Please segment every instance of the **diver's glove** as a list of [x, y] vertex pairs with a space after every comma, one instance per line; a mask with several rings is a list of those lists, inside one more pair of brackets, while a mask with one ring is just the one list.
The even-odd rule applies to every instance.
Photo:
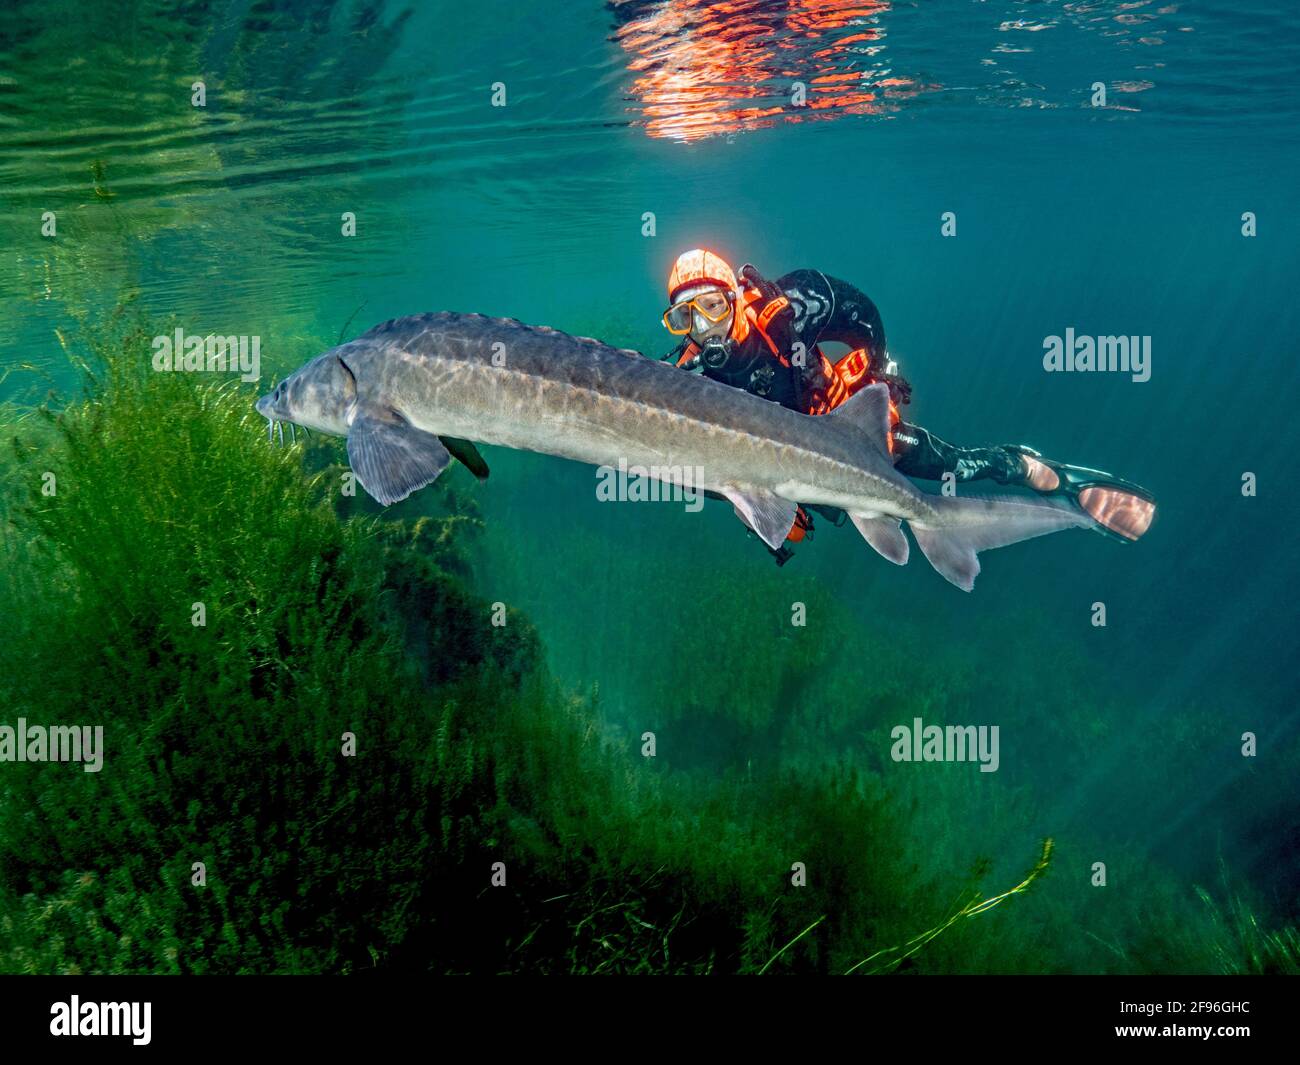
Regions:
[[910, 404], [912, 386], [907, 379], [898, 374], [882, 372], [878, 374], [873, 374], [873, 380], [886, 385], [889, 391], [890, 400], [898, 407]]
[[752, 264], [746, 263], [741, 267], [738, 276], [743, 282], [758, 292], [766, 300], [771, 300], [783, 297], [784, 293], [776, 284], [764, 278]]

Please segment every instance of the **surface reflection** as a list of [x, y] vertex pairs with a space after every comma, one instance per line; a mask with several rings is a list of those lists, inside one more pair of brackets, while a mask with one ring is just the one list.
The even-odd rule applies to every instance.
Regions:
[[628, 54], [628, 70], [634, 74], [630, 92], [648, 136], [688, 141], [793, 122], [851, 114], [880, 114], [895, 107], [894, 99], [921, 91], [913, 80], [890, 74], [883, 59], [885, 31], [882, 19], [891, 6], [883, 0], [668, 0], [656, 3], [616, 5], [615, 10], [622, 22], [614, 37]]

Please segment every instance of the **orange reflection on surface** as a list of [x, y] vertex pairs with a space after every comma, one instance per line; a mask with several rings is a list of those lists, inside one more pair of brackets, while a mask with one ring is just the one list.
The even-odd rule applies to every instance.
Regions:
[[[835, 117], [842, 114], [876, 114], [888, 109], [883, 96], [907, 96], [923, 90], [908, 79], [888, 76], [876, 57], [883, 49], [884, 30], [878, 20], [889, 8], [888, 0], [660, 0], [652, 3], [619, 5], [619, 11], [633, 11], [614, 36], [628, 54], [628, 69], [637, 75], [630, 87], [648, 136], [686, 141], [771, 126], [780, 121]], [[806, 87], [802, 103], [794, 101], [795, 82]]]

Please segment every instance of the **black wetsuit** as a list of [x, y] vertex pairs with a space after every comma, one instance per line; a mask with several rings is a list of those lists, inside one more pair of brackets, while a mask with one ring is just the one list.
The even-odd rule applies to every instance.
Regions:
[[[731, 341], [726, 348], [705, 348], [682, 366], [689, 369], [699, 368], [706, 376], [763, 396], [804, 414], [824, 409], [830, 382], [817, 348], [818, 343], [844, 343], [851, 349], [862, 349], [870, 356], [866, 382], [886, 382], [896, 408], [910, 401], [910, 387], [904, 379], [888, 372], [885, 332], [878, 309], [870, 298], [848, 283], [811, 269], [794, 270], [771, 284], [749, 266], [741, 269], [741, 280], [769, 301], [785, 297], [790, 304], [774, 315], [766, 327], [767, 335], [787, 359], [778, 359], [760, 332], [752, 328], [741, 342]], [[938, 480], [949, 472], [959, 481], [989, 478], [1003, 484], [1018, 480], [1022, 470], [1020, 454], [1007, 447], [962, 448], [947, 443], [919, 426], [901, 421], [893, 426], [893, 451], [897, 470], [913, 477]], [[680, 359], [692, 342], [688, 338], [666, 357]]]

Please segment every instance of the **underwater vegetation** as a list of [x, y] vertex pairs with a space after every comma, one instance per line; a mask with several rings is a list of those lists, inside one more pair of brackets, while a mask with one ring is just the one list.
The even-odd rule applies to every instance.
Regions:
[[[688, 719], [710, 740], [689, 754], [647, 760], [639, 737], [608, 715], [597, 692], [569, 693], [547, 670], [544, 635], [516, 608], [500, 613], [476, 587], [484, 525], [467, 472], [453, 469], [426, 492], [382, 513], [360, 493], [343, 495], [341, 443], [317, 438], [271, 448], [247, 387], [149, 371], [150, 323], [123, 309], [67, 341], [85, 383], [79, 396], [5, 413], [3, 576], [0, 580], [0, 698], [4, 722], [103, 724], [107, 751], [100, 773], [58, 763], [0, 766], [0, 971], [35, 973], [352, 973], [370, 970], [497, 973], [1292, 972], [1300, 968], [1297, 930], [1269, 928], [1230, 881], [1193, 890], [1140, 852], [1124, 855], [1125, 880], [1142, 888], [1099, 893], [1087, 884], [1091, 841], [1076, 827], [1045, 842], [1024, 789], [990, 792], [963, 766], [948, 766], [910, 786], [847, 754], [849, 737], [886, 719], [875, 708], [908, 700], [889, 720], [956, 698], [975, 671], [938, 674], [928, 692], [882, 668], [876, 690], [837, 696], [843, 677], [820, 669], [829, 650], [801, 634], [774, 641], [771, 655], [737, 681], [713, 676], [683, 695], [644, 664], [630, 664], [635, 684], [662, 685], [663, 729]], [[746, 599], [724, 588], [699, 603], [722, 633], [745, 626]], [[1020, 856], [1016, 865], [991, 861], [982, 827], [995, 821]], [[824, 684], [827, 715], [791, 696]], [[1063, 735], [1095, 727], [1082, 708], [1058, 725]], [[688, 657], [679, 669], [707, 679], [711, 672]], [[807, 867], [807, 886], [792, 885], [792, 863]], [[834, 616], [835, 596], [826, 588], [817, 606]], [[767, 576], [749, 594], [775, 594]]]

